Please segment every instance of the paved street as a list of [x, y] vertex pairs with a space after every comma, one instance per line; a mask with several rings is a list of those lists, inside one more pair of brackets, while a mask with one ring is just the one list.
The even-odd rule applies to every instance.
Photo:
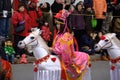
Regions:
[[[92, 80], [110, 80], [109, 73], [109, 63], [106, 61], [95, 61], [93, 62], [92, 63], [91, 73], [92, 75]], [[13, 66], [12, 64], [13, 72], [13, 80], [33, 80], [33, 68], [32, 64], [14, 64]]]

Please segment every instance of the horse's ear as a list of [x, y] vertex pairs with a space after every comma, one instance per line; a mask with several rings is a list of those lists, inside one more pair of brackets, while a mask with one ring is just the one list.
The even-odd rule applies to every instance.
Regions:
[[31, 30], [32, 32], [38, 30], [38, 28], [31, 28]]
[[42, 34], [42, 30], [39, 29], [39, 35], [41, 35]]
[[115, 37], [116, 35], [116, 33], [112, 33], [111, 38]]

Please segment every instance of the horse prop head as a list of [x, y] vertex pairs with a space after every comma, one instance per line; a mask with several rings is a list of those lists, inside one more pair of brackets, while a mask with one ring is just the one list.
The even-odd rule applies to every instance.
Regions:
[[116, 34], [114, 33], [108, 33], [100, 37], [100, 40], [97, 44], [96, 43], [94, 47], [95, 51], [100, 51], [98, 50], [111, 48], [115, 45], [115, 43], [114, 41], [117, 41], [114, 39], [118, 39], [116, 38]]
[[33, 31], [23, 40], [18, 42], [18, 47], [21, 48], [25, 48], [29, 51], [27, 52], [32, 52], [31, 49], [38, 45], [38, 38], [42, 32], [40, 29], [38, 29]]

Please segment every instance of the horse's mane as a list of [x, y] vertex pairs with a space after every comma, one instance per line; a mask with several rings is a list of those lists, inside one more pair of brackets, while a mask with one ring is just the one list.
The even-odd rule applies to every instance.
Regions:
[[[112, 41], [116, 46], [120, 47], [120, 41], [116, 36], [115, 34], [112, 39]], [[111, 33], [107, 33], [109, 34], [105, 34], [108, 35], [110, 37], [111, 37]]]
[[119, 48], [120, 46], [120, 41], [115, 35], [114, 37], [113, 41], [114, 39], [114, 44], [118, 46]]

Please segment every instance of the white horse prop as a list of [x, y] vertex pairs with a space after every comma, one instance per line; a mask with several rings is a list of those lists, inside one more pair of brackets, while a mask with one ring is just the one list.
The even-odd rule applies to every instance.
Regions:
[[[59, 59], [56, 55], [51, 55], [48, 49], [48, 46], [47, 45], [40, 35], [41, 33], [42, 32], [38, 29], [34, 31], [33, 31], [23, 40], [18, 43], [18, 47], [23, 48], [31, 47], [31, 49], [28, 49], [34, 52], [33, 53], [36, 59], [34, 63], [34, 80], [72, 80], [70, 79], [62, 79], [62, 77], [61, 77], [63, 74], [61, 66], [61, 63]], [[83, 69], [87, 71], [86, 72], [83, 76], [82, 74], [83, 78], [81, 79], [74, 79], [77, 80], [91, 80], [90, 68], [89, 68], [87, 63], [89, 62], [88, 58], [87, 60], [83, 59], [84, 60], [80, 62], [86, 61], [87, 62], [85, 68]], [[83, 56], [87, 56], [87, 54], [80, 54]]]
[[110, 70], [110, 74], [111, 80], [120, 80], [120, 42], [118, 38], [117, 38], [115, 33], [108, 33], [103, 36], [101, 36], [101, 40], [96, 44], [94, 48], [95, 48], [96, 51], [98, 51], [102, 49], [107, 49], [109, 55], [111, 59], [110, 62], [111, 69]]

